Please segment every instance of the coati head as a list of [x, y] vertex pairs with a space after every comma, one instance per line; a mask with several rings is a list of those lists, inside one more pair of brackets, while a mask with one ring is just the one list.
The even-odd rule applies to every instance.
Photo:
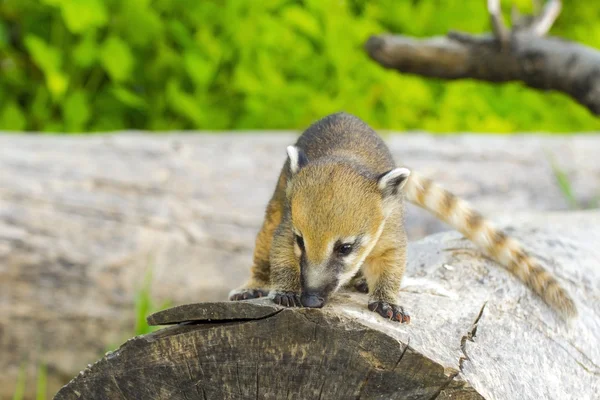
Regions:
[[291, 178], [288, 183], [286, 194], [289, 203], [295, 255], [299, 258], [301, 272], [302, 304], [307, 307], [321, 307], [332, 293], [350, 280], [358, 271], [363, 262], [377, 242], [383, 230], [387, 217], [400, 203], [398, 197], [411, 171], [405, 168], [396, 168], [377, 176], [371, 176], [347, 163], [331, 161], [321, 161], [309, 162], [302, 150], [294, 146], [288, 146], [288, 153]]

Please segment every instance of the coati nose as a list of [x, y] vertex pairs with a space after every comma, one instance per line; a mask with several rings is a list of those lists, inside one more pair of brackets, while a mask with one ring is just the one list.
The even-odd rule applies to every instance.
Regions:
[[304, 307], [315, 308], [321, 308], [324, 304], [324, 299], [315, 294], [309, 293], [302, 293], [301, 298], [301, 302]]

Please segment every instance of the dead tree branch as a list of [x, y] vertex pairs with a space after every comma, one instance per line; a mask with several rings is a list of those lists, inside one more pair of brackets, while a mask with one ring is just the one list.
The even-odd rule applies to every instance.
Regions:
[[549, 31], [558, 17], [560, 13], [562, 8], [562, 4], [560, 0], [550, 0], [545, 6], [542, 11], [539, 17], [535, 18], [532, 27], [532, 33], [539, 37], [546, 35]]
[[520, 81], [530, 87], [543, 90], [556, 90], [567, 94], [596, 115], [600, 115], [600, 50], [558, 38], [544, 36], [559, 15], [562, 5], [559, 0], [551, 0], [547, 2], [538, 16], [508, 32], [502, 21], [498, 1], [488, 0], [488, 4], [493, 34], [473, 35], [450, 31], [446, 36], [418, 39], [401, 35], [379, 35], [370, 37], [364, 46], [370, 57], [386, 68], [395, 69], [401, 72], [442, 79], [452, 80], [468, 78], [491, 82]]
[[490, 14], [490, 19], [492, 28], [494, 35], [500, 43], [503, 48], [507, 47], [509, 40], [510, 33], [504, 24], [502, 16], [500, 4], [500, 0], [487, 0], [488, 13]]

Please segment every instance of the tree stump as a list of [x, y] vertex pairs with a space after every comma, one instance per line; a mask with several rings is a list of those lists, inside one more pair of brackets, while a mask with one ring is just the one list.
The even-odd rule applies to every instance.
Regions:
[[483, 398], [462, 379], [455, 379], [458, 369], [447, 368], [415, 350], [405, 341], [395, 338], [389, 331], [396, 329], [400, 332], [411, 330], [385, 321], [377, 321], [374, 328], [346, 315], [342, 305], [327, 308], [323, 311], [312, 309], [284, 309], [261, 301], [227, 303], [203, 303], [180, 306], [150, 316], [148, 321], [154, 324], [178, 324], [151, 334], [134, 338], [87, 370], [60, 391], [55, 399], [98, 399], [115, 398], [138, 399], [331, 399], [419, 399], [460, 395], [465, 399]]
[[322, 309], [282, 308], [265, 299], [243, 302], [220, 302], [183, 305], [148, 316], [152, 325], [172, 325], [154, 333], [134, 338], [83, 371], [57, 394], [57, 399], [339, 399], [594, 399], [600, 392], [600, 306], [597, 300], [600, 294], [600, 247], [600, 214], [589, 212], [543, 217], [542, 226], [512, 231], [534, 255], [542, 260], [572, 294], [579, 310], [579, 317], [567, 324], [515, 278], [491, 261], [481, 257], [469, 242], [456, 233], [442, 233], [412, 244], [408, 276], [399, 299], [412, 316], [410, 325], [385, 320], [367, 309], [367, 296], [359, 293], [341, 292]]

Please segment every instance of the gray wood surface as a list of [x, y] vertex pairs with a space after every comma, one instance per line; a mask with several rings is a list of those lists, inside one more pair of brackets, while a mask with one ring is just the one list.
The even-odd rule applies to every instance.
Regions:
[[367, 296], [359, 293], [341, 293], [323, 309], [294, 309], [276, 308], [265, 299], [250, 303], [208, 303], [187, 305], [149, 316], [152, 323], [185, 322], [148, 335], [135, 338], [84, 371], [59, 392], [57, 399], [95, 398], [196, 399], [208, 398], [229, 399], [257, 398], [272, 399], [451, 399], [597, 399], [600, 392], [600, 271], [600, 212], [584, 212], [561, 215], [521, 216], [524, 225], [518, 229], [508, 228], [554, 273], [573, 295], [581, 315], [567, 324], [515, 278], [492, 262], [479, 256], [472, 246], [457, 233], [437, 234], [411, 244], [409, 250], [408, 278], [400, 295], [401, 302], [412, 315], [410, 326], [387, 321], [366, 309]]
[[[255, 236], [285, 156], [285, 147], [295, 141], [295, 133], [180, 134], [160, 135], [129, 133], [80, 137], [0, 134], [0, 371], [0, 398], [12, 396], [21, 361], [28, 360], [28, 382], [33, 382], [38, 361], [47, 362], [50, 390], [56, 390], [85, 365], [129, 337], [133, 333], [134, 299], [148, 269], [154, 271], [152, 295], [158, 304], [167, 299], [177, 304], [224, 300], [229, 290], [246, 280]], [[428, 175], [498, 220], [519, 211], [567, 210], [568, 204], [555, 181], [547, 154], [551, 154], [569, 177], [576, 198], [584, 205], [592, 204], [600, 192], [600, 137], [583, 135], [568, 137], [539, 135], [517, 136], [433, 136], [425, 134], [384, 134], [397, 161]], [[408, 208], [407, 227], [410, 240], [449, 228], [418, 208]], [[413, 273], [423, 277], [426, 272], [415, 269]], [[519, 227], [519, 219], [509, 219]]]

